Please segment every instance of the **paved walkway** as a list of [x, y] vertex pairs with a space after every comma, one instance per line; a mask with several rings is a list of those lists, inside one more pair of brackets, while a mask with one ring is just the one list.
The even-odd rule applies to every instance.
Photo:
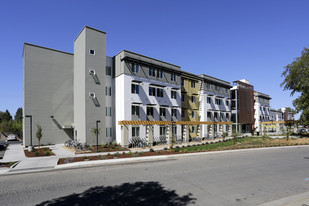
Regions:
[[5, 154], [4, 155], [2, 160], [0, 160], [0, 162], [8, 162], [21, 161], [25, 159], [26, 159], [26, 157], [24, 153], [22, 144], [10, 144], [6, 150]]

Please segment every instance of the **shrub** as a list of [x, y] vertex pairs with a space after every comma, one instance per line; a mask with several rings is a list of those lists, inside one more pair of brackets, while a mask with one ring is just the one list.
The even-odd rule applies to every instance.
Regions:
[[138, 152], [138, 155], [142, 156], [143, 154], [143, 152]]
[[39, 152], [37, 151], [35, 151], [34, 155], [37, 156], [39, 156]]
[[50, 151], [46, 151], [45, 154], [45, 156], [48, 156], [52, 153]]
[[156, 151], [156, 153], [160, 154], [162, 152], [160, 151]]
[[180, 150], [179, 146], [177, 149], [177, 146], [174, 150], [175, 152], [179, 152]]
[[127, 153], [123, 152], [122, 155], [123, 153], [123, 155]]
[[127, 154], [131, 156], [134, 154], [131, 152], [131, 151]]
[[168, 150], [168, 148], [166, 147], [164, 147], [164, 150]]
[[82, 157], [85, 161], [85, 159], [89, 159], [88, 156], [84, 156]]
[[120, 155], [118, 151], [117, 153], [114, 153], [114, 156], [118, 157]]
[[154, 152], [154, 149], [152, 148], [150, 148], [149, 152]]
[[117, 146], [118, 145], [116, 141], [114, 140], [112, 143], [113, 146]]
[[109, 153], [107, 153], [107, 155], [112, 155]]

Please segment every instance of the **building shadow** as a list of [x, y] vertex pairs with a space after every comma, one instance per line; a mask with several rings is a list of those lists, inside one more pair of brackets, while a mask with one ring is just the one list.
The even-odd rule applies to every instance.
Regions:
[[36, 206], [63, 206], [70, 205], [79, 206], [83, 205], [112, 206], [158, 206], [156, 205], [165, 206], [185, 206], [189, 204], [194, 204], [196, 199], [191, 197], [192, 196], [191, 192], [184, 196], [180, 196], [173, 190], [169, 190], [165, 189], [162, 185], [157, 182], [138, 182], [134, 183], [125, 183], [121, 185], [111, 186], [100, 186], [92, 187], [85, 191], [81, 193], [77, 194], [73, 194], [66, 196], [43, 202]]

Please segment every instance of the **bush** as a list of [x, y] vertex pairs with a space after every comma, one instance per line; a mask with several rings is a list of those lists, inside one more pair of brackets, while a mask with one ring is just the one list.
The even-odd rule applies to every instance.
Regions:
[[118, 151], [117, 153], [114, 153], [114, 156], [118, 157], [120, 155]]
[[88, 156], [84, 156], [82, 157], [85, 161], [85, 159], [89, 159]]
[[39, 156], [39, 152], [37, 151], [35, 151], [34, 155], [37, 156]]
[[127, 154], [131, 156], [134, 154], [131, 152], [131, 151]]
[[175, 152], [179, 152], [180, 150], [179, 146], [177, 149], [177, 146], [174, 150]]
[[166, 147], [164, 147], [164, 150], [168, 150], [168, 148]]
[[138, 155], [142, 156], [143, 154], [143, 152], [138, 152]]
[[160, 151], [156, 151], [156, 153], [160, 154], [162, 152]]
[[45, 156], [48, 156], [52, 153], [50, 151], [46, 151], [45, 154]]
[[152, 148], [150, 148], [149, 152], [154, 152], [154, 149]]

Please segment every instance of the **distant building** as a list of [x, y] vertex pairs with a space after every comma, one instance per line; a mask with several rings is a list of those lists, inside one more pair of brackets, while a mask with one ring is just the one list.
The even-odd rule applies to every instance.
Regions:
[[255, 132], [261, 132], [260, 123], [260, 122], [269, 121], [271, 120], [270, 105], [270, 101], [271, 99], [269, 95], [254, 91], [254, 107], [255, 115], [254, 113], [255, 123]]

